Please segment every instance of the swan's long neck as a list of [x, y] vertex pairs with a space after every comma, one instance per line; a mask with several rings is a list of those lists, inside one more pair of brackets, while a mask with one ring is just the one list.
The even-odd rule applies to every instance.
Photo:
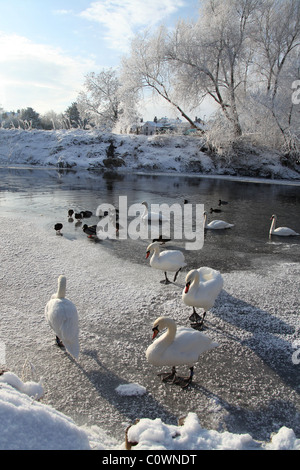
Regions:
[[191, 281], [191, 289], [194, 286], [199, 286], [200, 282], [200, 276], [198, 271], [195, 271], [195, 272]]
[[66, 292], [66, 277], [64, 276], [60, 276], [58, 280], [58, 285], [57, 298], [65, 298]]
[[153, 256], [159, 256], [160, 252], [160, 250], [159, 246], [155, 246], [154, 248], [153, 246], [153, 252], [154, 252]]
[[148, 205], [145, 203], [143, 203], [143, 204], [145, 208], [144, 207], [143, 217], [145, 217], [148, 213]]
[[274, 232], [275, 229], [276, 219], [274, 216], [272, 219], [270, 230], [270, 234]]
[[205, 211], [204, 216], [204, 229], [207, 225], [207, 215]]
[[164, 326], [167, 327], [167, 331], [161, 338], [161, 340], [165, 346], [167, 346], [173, 342], [176, 334], [176, 325], [174, 321], [170, 321], [166, 320]]

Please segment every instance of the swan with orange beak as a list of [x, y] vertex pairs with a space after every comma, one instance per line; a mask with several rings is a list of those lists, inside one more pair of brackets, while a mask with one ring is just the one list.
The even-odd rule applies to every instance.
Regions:
[[[207, 311], [213, 307], [216, 299], [223, 287], [223, 278], [220, 272], [209, 267], [200, 267], [202, 268], [191, 270], [187, 275], [185, 281], [185, 287], [182, 293], [182, 299], [185, 304], [193, 307], [193, 313], [189, 318], [191, 322], [191, 326], [196, 329], [200, 329], [203, 325], [204, 320]], [[196, 311], [196, 307], [204, 309], [202, 319]]]

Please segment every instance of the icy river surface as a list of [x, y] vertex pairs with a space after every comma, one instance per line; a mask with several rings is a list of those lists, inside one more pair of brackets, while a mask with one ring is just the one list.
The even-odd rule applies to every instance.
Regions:
[[[269, 237], [270, 217], [276, 213], [279, 226], [288, 226], [300, 233], [300, 186], [294, 183], [277, 184], [191, 176], [70, 172], [42, 169], [0, 168], [1, 307], [0, 338], [6, 344], [6, 367], [22, 376], [31, 363], [36, 379], [42, 378], [46, 391], [43, 401], [68, 415], [79, 424], [97, 425], [118, 438], [123, 438], [125, 427], [139, 417], [160, 418], [167, 423], [177, 423], [177, 419], [191, 411], [196, 412], [203, 427], [239, 433], [250, 433], [254, 438], [265, 439], [282, 426], [289, 426], [300, 437], [299, 366], [293, 359], [299, 343], [299, 307], [300, 237]], [[183, 240], [171, 240], [164, 248], [179, 249], [184, 252], [187, 264], [174, 283], [167, 285], [160, 283], [163, 273], [150, 268], [145, 256], [149, 239], [104, 240], [96, 242], [87, 238], [82, 229], [83, 223], [95, 224], [100, 220], [95, 214], [99, 204], [108, 203], [119, 208], [120, 197], [126, 197], [128, 206], [146, 201], [150, 204], [203, 204], [209, 220], [221, 219], [233, 224], [232, 228], [220, 231], [205, 230], [203, 247], [198, 250], [186, 250]], [[204, 332], [220, 344], [218, 348], [203, 355], [195, 367], [194, 383], [186, 390], [160, 382], [156, 368], [147, 363], [145, 351], [151, 342], [153, 320], [162, 315], [171, 316], [179, 324], [188, 326], [191, 309], [182, 303], [181, 296], [187, 271], [201, 266], [210, 266], [221, 271], [224, 279], [224, 287], [213, 308], [208, 314]], [[57, 285], [57, 278], [61, 273], [67, 276], [67, 296], [76, 304], [80, 319], [80, 354], [78, 362], [55, 346], [53, 334], [44, 317], [44, 307]], [[126, 396], [118, 394], [117, 386], [135, 383], [146, 389], [144, 395]], [[70, 207], [76, 212], [89, 209], [94, 215], [80, 223], [67, 217]], [[58, 221], [63, 224], [62, 237], [56, 236], [54, 226]], [[219, 207], [219, 198], [229, 203]], [[211, 208], [222, 211], [210, 213]]]

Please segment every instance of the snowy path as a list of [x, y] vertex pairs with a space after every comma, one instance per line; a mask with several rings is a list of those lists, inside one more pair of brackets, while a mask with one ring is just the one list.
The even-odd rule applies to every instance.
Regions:
[[[184, 276], [182, 272], [175, 284], [165, 286], [159, 283], [161, 273], [149, 268], [148, 262], [138, 265], [114, 257], [103, 247], [84, 238], [71, 240], [56, 236], [54, 230], [47, 231], [37, 218], [32, 221], [1, 217], [0, 231], [1, 237], [1, 305], [0, 340], [6, 344], [6, 366], [20, 376], [26, 359], [34, 365], [37, 379], [43, 378], [46, 393], [42, 401], [71, 417], [79, 425], [97, 425], [118, 439], [123, 439], [126, 426], [137, 418], [160, 418], [168, 424], [176, 424], [178, 418], [194, 410], [204, 428], [240, 433], [248, 432], [256, 439], [266, 439], [282, 426], [290, 427], [300, 437], [299, 365], [292, 364], [293, 343], [299, 336], [299, 290], [296, 286], [300, 272], [300, 263], [283, 263], [271, 267], [261, 266], [255, 271], [224, 273], [225, 287], [213, 309], [207, 316], [207, 334], [220, 343], [220, 347], [206, 354], [195, 368], [195, 384], [184, 392], [179, 387], [163, 385], [156, 376], [157, 370], [148, 364], [145, 358], [145, 350], [151, 341], [153, 321], [162, 314], [171, 316], [181, 324], [188, 325], [189, 309], [182, 304], [181, 297]], [[44, 306], [57, 286], [57, 278], [61, 273], [67, 276], [67, 296], [76, 304], [80, 318], [81, 353], [77, 362], [55, 346], [54, 337], [44, 317]], [[131, 397], [119, 395], [115, 389], [119, 384], [137, 383], [146, 388], [147, 392], [144, 396]], [[141, 252], [141, 260], [146, 253]]]

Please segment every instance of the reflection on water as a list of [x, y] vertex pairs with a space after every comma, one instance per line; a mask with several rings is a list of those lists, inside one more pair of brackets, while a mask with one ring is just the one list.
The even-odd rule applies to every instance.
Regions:
[[[299, 261], [300, 247], [300, 237], [291, 237], [287, 239], [274, 237], [270, 240], [268, 236], [271, 215], [275, 213], [278, 218], [278, 225], [290, 227], [300, 233], [300, 186], [292, 185], [255, 183], [193, 176], [125, 174], [65, 171], [66, 170], [43, 169], [0, 168], [1, 179], [0, 186], [0, 212], [6, 215], [12, 213], [21, 217], [40, 217], [39, 222], [52, 229], [53, 223], [62, 222], [64, 236], [70, 239], [81, 237], [86, 238], [80, 225], [68, 220], [67, 212], [70, 207], [77, 212], [90, 209], [94, 214], [101, 203], [109, 203], [118, 208], [119, 196], [126, 196], [128, 206], [145, 200], [149, 203], [184, 204], [185, 200], [194, 205], [203, 203], [208, 214], [208, 220], [221, 219], [234, 224], [232, 229], [217, 231], [206, 231], [203, 249], [184, 253], [190, 268], [208, 265], [225, 272], [237, 269], [251, 269], [256, 262], [263, 263], [268, 267], [274, 260]], [[109, 240], [99, 243], [112, 251], [114, 255], [127, 258], [137, 263], [145, 263], [145, 249], [149, 240], [128, 240]], [[184, 249], [184, 242], [176, 240], [168, 243], [168, 247]], [[94, 216], [82, 223], [95, 224], [100, 220]], [[218, 206], [219, 199], [228, 201], [228, 205]], [[211, 208], [222, 211], [210, 213]]]

